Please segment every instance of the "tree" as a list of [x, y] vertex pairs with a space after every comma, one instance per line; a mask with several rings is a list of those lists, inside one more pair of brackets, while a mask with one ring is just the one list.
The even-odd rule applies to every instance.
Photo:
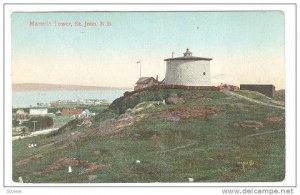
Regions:
[[27, 127], [33, 131], [44, 129], [48, 128], [53, 127], [54, 123], [54, 121], [52, 117], [48, 116], [36, 116], [38, 117], [33, 117], [29, 120], [28, 121], [24, 121], [22, 124]]
[[14, 119], [12, 121], [12, 126], [14, 127], [18, 127], [20, 124], [18, 120]]

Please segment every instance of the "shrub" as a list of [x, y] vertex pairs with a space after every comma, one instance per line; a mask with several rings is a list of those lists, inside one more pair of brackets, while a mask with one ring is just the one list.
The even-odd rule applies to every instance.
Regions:
[[[22, 125], [28, 127], [32, 131], [41, 130], [39, 129], [44, 129], [48, 128], [53, 127], [54, 122], [52, 117], [48, 116], [39, 116], [35, 117], [32, 117], [30, 120], [26, 121], [23, 122]], [[35, 123], [35, 127], [34, 128], [34, 123]], [[35, 120], [36, 122], [34, 122]]]
[[[161, 101], [168, 97], [170, 93], [169, 94], [169, 90], [163, 89], [148, 89], [150, 90], [140, 92], [132, 95], [130, 96], [123, 96], [117, 99], [110, 105], [109, 109], [113, 109], [116, 114], [123, 114], [128, 108], [132, 108], [134, 107], [141, 102], [146, 101]], [[178, 92], [181, 90], [170, 90], [173, 91]]]
[[12, 121], [12, 126], [14, 127], [18, 127], [20, 124], [18, 120], [14, 119]]

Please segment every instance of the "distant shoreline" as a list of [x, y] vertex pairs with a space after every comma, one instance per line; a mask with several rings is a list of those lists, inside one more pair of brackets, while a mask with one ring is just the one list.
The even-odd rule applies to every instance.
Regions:
[[134, 88], [127, 87], [121, 88], [123, 87], [106, 87], [92, 86], [74, 85], [55, 84], [47, 84], [29, 83], [15, 83], [13, 84], [12, 85], [12, 91], [49, 91], [62, 90], [60, 91], [67, 90], [69, 91], [74, 90], [82, 91], [89, 90], [110, 90], [115, 89], [113, 90], [120, 89], [126, 89], [131, 90]]

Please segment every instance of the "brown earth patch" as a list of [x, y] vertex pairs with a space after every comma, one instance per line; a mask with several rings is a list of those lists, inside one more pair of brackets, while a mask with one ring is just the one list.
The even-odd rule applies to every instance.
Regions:
[[89, 181], [95, 180], [98, 176], [96, 175], [89, 175], [88, 178]]
[[207, 98], [202, 94], [197, 94], [191, 93], [193, 94], [182, 94], [180, 97], [184, 99], [184, 100], [189, 99], [194, 99]]
[[109, 120], [111, 121], [106, 122], [94, 127], [95, 128], [91, 129], [82, 136], [90, 136], [95, 137], [95, 135], [100, 136], [116, 136], [121, 133], [124, 128], [132, 125], [135, 123], [144, 119], [151, 116], [153, 114], [140, 114], [133, 117], [129, 116], [126, 113], [115, 119]]
[[249, 109], [258, 108], [256, 107], [258, 106], [249, 104], [237, 103], [232, 103], [234, 104], [229, 104], [230, 107], [244, 111], [248, 111]]
[[110, 152], [108, 150], [100, 148], [97, 149], [92, 152], [96, 155], [102, 155], [107, 154]]
[[220, 108], [205, 106], [188, 106], [183, 108], [177, 109], [171, 109], [167, 111], [164, 112], [162, 116], [165, 118], [170, 119], [176, 119], [176, 121], [181, 120], [179, 119], [198, 118], [202, 119], [208, 117], [217, 113], [221, 111], [221, 109]]
[[92, 163], [88, 163], [86, 167], [84, 168], [86, 168], [86, 172], [92, 172], [98, 169], [102, 168], [109, 167], [109, 165], [99, 164], [98, 164], [94, 162]]
[[69, 140], [69, 141], [76, 142], [80, 141], [82, 137], [80, 136], [82, 135], [77, 134], [72, 136], [71, 136]]
[[184, 99], [182, 97], [178, 97], [176, 94], [176, 96], [174, 95], [172, 96], [171, 96], [167, 98], [166, 99], [166, 103], [169, 104], [179, 104], [184, 103]]
[[15, 165], [18, 166], [27, 164], [32, 161], [37, 160], [42, 158], [44, 156], [41, 154], [37, 154], [35, 155], [34, 155], [30, 157], [26, 158], [16, 162]]
[[240, 123], [235, 123], [232, 125], [236, 128], [245, 128], [256, 129], [256, 130], [261, 128], [263, 127], [263, 123], [262, 122], [254, 121], [244, 121]]
[[86, 170], [86, 172], [90, 172], [100, 168], [108, 167], [109, 165], [98, 164], [95, 162], [82, 161], [82, 160], [76, 158], [62, 157], [53, 162], [52, 164], [48, 166], [44, 169], [39, 172], [42, 173], [54, 171], [59, 169], [63, 167], [70, 166], [81, 166], [85, 168]]
[[69, 148], [75, 147], [75, 145], [76, 145], [74, 141], [69, 141], [69, 142], [58, 147], [57, 146], [57, 150], [63, 150]]
[[202, 94], [183, 94], [181, 95], [172, 95], [166, 99], [166, 103], [169, 104], [180, 104], [185, 102], [186, 100], [191, 99], [206, 99], [210, 100], [212, 98], [208, 98], [206, 97]]
[[267, 117], [266, 120], [267, 123], [273, 125], [281, 123], [284, 119], [284, 117], [280, 116], [274, 116], [272, 117]]
[[180, 116], [174, 115], [167, 115], [166, 118], [168, 121], [172, 121], [177, 122], [181, 120]]

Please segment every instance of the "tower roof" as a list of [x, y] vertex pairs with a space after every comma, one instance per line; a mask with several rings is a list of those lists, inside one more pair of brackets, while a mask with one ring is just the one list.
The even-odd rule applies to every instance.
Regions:
[[203, 60], [208, 61], [212, 60], [212, 58], [208, 58], [200, 57], [192, 56], [192, 52], [187, 48], [186, 52], [182, 54], [184, 55], [183, 57], [169, 58], [165, 59], [164, 61], [180, 60], [189, 60], [196, 61]]
[[192, 56], [192, 52], [190, 52], [188, 48], [187, 48], [186, 52], [182, 54], [184, 54], [184, 57], [191, 56]]

